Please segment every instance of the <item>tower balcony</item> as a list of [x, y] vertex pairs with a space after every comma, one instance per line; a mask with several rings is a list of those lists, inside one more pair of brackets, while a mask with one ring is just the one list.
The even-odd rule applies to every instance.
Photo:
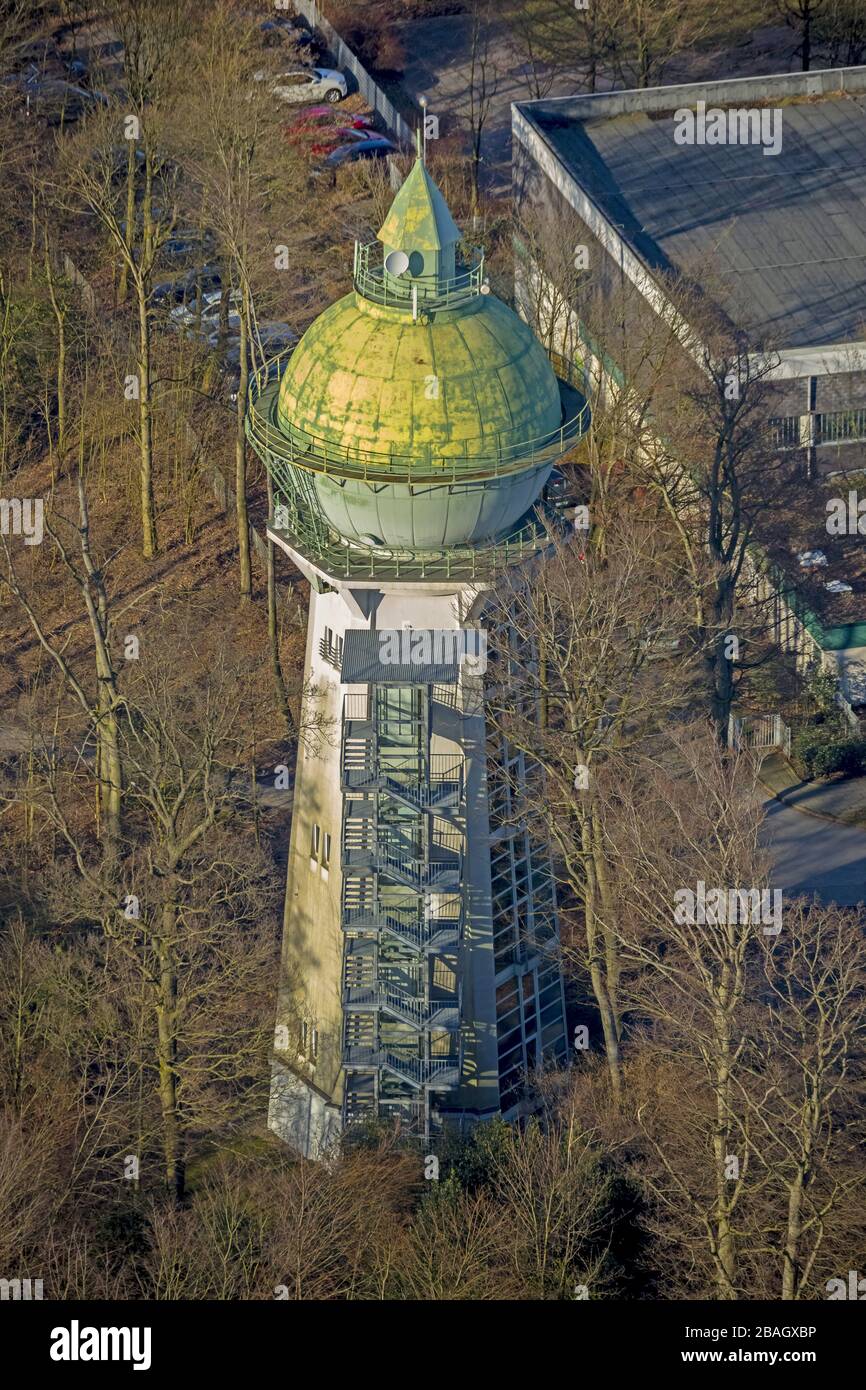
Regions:
[[353, 281], [355, 290], [365, 298], [381, 305], [395, 307], [418, 313], [436, 310], [451, 310], [462, 306], [486, 291], [484, 255], [480, 249], [473, 251], [469, 263], [460, 268], [454, 276], [447, 279], [434, 275], [403, 276], [397, 277], [387, 272], [382, 264], [374, 264], [375, 258], [381, 262], [382, 244], [377, 240], [365, 243], [355, 242]]
[[411, 809], [424, 812], [456, 808], [462, 802], [464, 779], [464, 759], [461, 753], [444, 753], [408, 752], [388, 739], [372, 719], [369, 695], [350, 692], [344, 695], [341, 756], [341, 785], [344, 792], [384, 792]]
[[438, 1032], [454, 1032], [460, 1027], [461, 981], [447, 966], [443, 973], [435, 959], [430, 959], [418, 973], [408, 962], [397, 957], [381, 959], [376, 941], [354, 937], [346, 941], [344, 949], [342, 999], [344, 1010], [353, 1015], [381, 1011], [416, 1031], [431, 1029]]
[[371, 803], [357, 803], [354, 807], [349, 800], [345, 803], [342, 838], [342, 866], [344, 873], [378, 874], [416, 892], [456, 890], [461, 879], [463, 838], [459, 830], [443, 826], [435, 829], [426, 843], [412, 842], [413, 838], [404, 830], [379, 826], [374, 819], [375, 806]]
[[374, 450], [355, 444], [343, 445], [294, 425], [280, 426], [277, 409], [281, 380], [292, 353], [266, 363], [252, 376], [244, 428], [251, 446], [270, 471], [277, 490], [286, 497], [297, 496], [296, 470], [377, 484], [446, 484], [503, 478], [556, 463], [577, 444], [589, 425], [589, 406], [578, 391], [560, 377], [561, 422], [556, 428], [523, 439], [503, 438], [494, 434], [463, 440], [447, 449], [420, 442], [411, 452]]

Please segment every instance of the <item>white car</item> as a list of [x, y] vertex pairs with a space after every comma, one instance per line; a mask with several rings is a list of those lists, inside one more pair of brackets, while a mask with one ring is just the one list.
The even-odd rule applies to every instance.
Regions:
[[299, 68], [287, 71], [270, 78], [264, 71], [254, 74], [257, 81], [269, 81], [269, 91], [281, 102], [296, 104], [313, 104], [325, 100], [335, 104], [347, 96], [347, 82], [342, 72], [323, 68]]
[[[205, 336], [219, 329], [222, 289], [216, 289], [202, 295], [201, 332]], [[177, 306], [170, 312], [170, 321], [179, 328], [192, 329], [196, 322], [196, 306], [195, 301]], [[228, 332], [237, 332], [240, 323], [239, 310], [241, 295], [239, 290], [232, 290], [229, 295]]]

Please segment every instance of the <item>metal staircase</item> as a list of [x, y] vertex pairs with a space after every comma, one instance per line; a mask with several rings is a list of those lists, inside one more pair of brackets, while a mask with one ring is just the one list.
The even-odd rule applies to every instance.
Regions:
[[462, 754], [431, 752], [430, 687], [370, 685], [364, 694], [345, 695], [341, 747], [341, 782], [343, 794], [342, 863], [344, 1124], [348, 1125], [377, 1117], [396, 1121], [420, 1138], [429, 1137], [437, 1095], [459, 1084], [461, 1064], [460, 1027], [461, 1002], [457, 960], [462, 928], [461, 882], [464, 846], [462, 815], [464, 786]]

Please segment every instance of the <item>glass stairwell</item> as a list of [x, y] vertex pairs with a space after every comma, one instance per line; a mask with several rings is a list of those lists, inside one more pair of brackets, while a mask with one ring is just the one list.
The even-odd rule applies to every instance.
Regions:
[[435, 1125], [436, 1097], [457, 1085], [460, 1077], [460, 985], [457, 963], [462, 927], [462, 872], [464, 844], [462, 753], [431, 753], [430, 688], [423, 686], [370, 685], [364, 692], [347, 694], [344, 700], [341, 759], [343, 805], [342, 862], [344, 1127], [373, 1119], [391, 1121], [419, 1138], [427, 1138]]

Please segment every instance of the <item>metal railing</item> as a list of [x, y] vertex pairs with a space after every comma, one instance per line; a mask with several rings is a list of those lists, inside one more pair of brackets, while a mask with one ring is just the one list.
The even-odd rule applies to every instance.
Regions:
[[355, 241], [353, 280], [355, 290], [365, 298], [381, 305], [408, 308], [416, 306], [419, 311], [431, 309], [454, 309], [481, 294], [485, 285], [484, 256], [480, 250], [475, 250], [471, 263], [462, 268], [455, 276], [445, 279], [435, 276], [396, 277], [385, 271], [384, 266], [371, 264], [371, 256], [382, 256], [382, 244], [377, 241], [362, 243]]
[[850, 442], [863, 442], [866, 438], [866, 409], [817, 412], [816, 420], [817, 443], [822, 444]]
[[400, 1055], [385, 1049], [350, 1044], [343, 1049], [343, 1065], [348, 1068], [368, 1068], [376, 1070], [387, 1069], [416, 1086], [453, 1083], [459, 1078], [460, 1066], [460, 1056], [425, 1058], [415, 1058]]
[[279, 374], [275, 377], [270, 362], [253, 375], [244, 427], [250, 443], [269, 468], [287, 464], [315, 473], [362, 480], [421, 483], [478, 480], [508, 475], [555, 462], [576, 445], [588, 425], [589, 407], [585, 401], [579, 412], [548, 433], [505, 444], [500, 431], [495, 438], [489, 435], [454, 442], [451, 453], [428, 443], [419, 445], [410, 453], [367, 449], [353, 444], [344, 446], [291, 425], [277, 423], [277, 405], [286, 354], [280, 358]]
[[280, 524], [271, 523], [271, 529], [331, 574], [350, 579], [464, 579], [492, 580], [552, 546], [551, 527], [563, 530], [564, 522], [557, 517], [548, 517], [542, 512], [520, 525], [509, 535], [494, 542], [417, 552], [393, 550], [385, 547], [363, 548], [338, 539], [316, 518], [300, 511], [292, 501], [286, 501], [280, 496]]
[[[460, 999], [458, 993], [449, 998], [428, 998], [423, 995], [414, 995], [396, 986], [383, 983], [369, 985], [347, 985], [343, 991], [343, 1006], [348, 1010], [384, 1010], [401, 1019], [420, 1031], [439, 1015], [454, 1015], [453, 1022], [457, 1024], [459, 1017]], [[450, 1031], [443, 1020], [441, 1024], [443, 1031]]]
[[419, 913], [399, 913], [384, 906], [345, 907], [342, 916], [342, 929], [347, 932], [383, 932], [419, 951], [459, 938], [461, 930], [460, 916], [438, 916], [426, 918]]
[[343, 638], [338, 638], [327, 641], [323, 636], [319, 643], [319, 654], [321, 658], [337, 670], [341, 670], [343, 650]]
[[866, 442], [866, 408], [825, 412], [813, 412], [802, 415], [771, 418], [768, 423], [773, 447], [780, 449], [798, 449], [813, 446], [818, 447], [833, 444]]
[[401, 769], [390, 766], [386, 759], [360, 756], [360, 750], [344, 747], [342, 772], [344, 786], [350, 790], [384, 790], [402, 799], [408, 799], [419, 809], [458, 804], [462, 798], [464, 764], [462, 756], [450, 754], [430, 754], [426, 769]]
[[365, 842], [344, 836], [343, 851], [343, 869], [369, 870], [384, 874], [399, 883], [417, 890], [456, 887], [459, 882], [462, 862], [460, 853], [442, 851], [438, 856], [427, 859], [409, 854], [390, 851], [375, 842]]
[[344, 694], [343, 705], [343, 721], [351, 720], [367, 722], [371, 719], [371, 703], [368, 691], [361, 692], [348, 692]]
[[737, 719], [732, 712], [729, 716], [728, 731], [728, 744], [735, 749], [744, 749], [748, 748], [765, 749], [779, 748], [789, 757], [791, 746], [791, 728], [782, 719], [778, 713], [759, 715], [746, 715]]

